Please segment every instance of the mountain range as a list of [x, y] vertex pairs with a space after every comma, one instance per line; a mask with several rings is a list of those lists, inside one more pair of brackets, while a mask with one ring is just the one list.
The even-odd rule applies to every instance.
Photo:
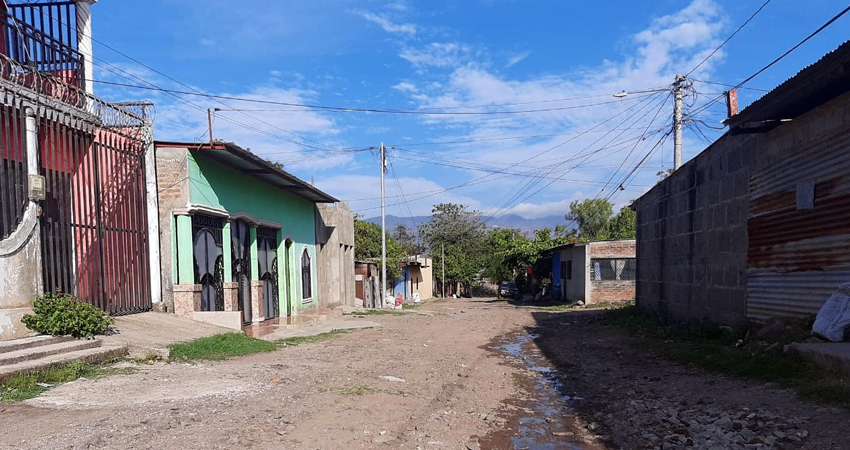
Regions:
[[[566, 221], [563, 215], [554, 216], [546, 216], [538, 218], [530, 219], [514, 214], [507, 214], [494, 218], [485, 217], [484, 219], [490, 228], [515, 228], [524, 231], [533, 231], [538, 229], [547, 228], [553, 229], [557, 225], [573, 225]], [[388, 230], [392, 230], [398, 223], [403, 223], [411, 229], [415, 223], [417, 226], [430, 220], [430, 216], [398, 217], [400, 216], [386, 215], [386, 226]], [[379, 216], [366, 219], [365, 221], [380, 225], [381, 219]]]

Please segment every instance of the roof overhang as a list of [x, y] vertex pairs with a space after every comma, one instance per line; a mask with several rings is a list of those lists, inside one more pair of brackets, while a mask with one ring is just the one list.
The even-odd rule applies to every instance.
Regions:
[[275, 166], [271, 163], [248, 151], [232, 143], [216, 142], [211, 145], [207, 144], [156, 141], [154, 145], [158, 148], [185, 148], [189, 150], [195, 150], [197, 154], [242, 173], [281, 190], [292, 193], [315, 203], [334, 203], [339, 201], [335, 198], [293, 175]]
[[830, 100], [850, 90], [850, 40], [823, 57], [817, 62], [805, 68], [751, 104], [738, 114], [728, 118], [726, 122], [731, 134], [745, 134], [765, 132], [792, 120]]

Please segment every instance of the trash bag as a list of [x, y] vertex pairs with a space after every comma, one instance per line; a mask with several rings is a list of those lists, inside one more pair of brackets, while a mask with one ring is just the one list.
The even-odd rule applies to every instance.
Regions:
[[839, 287], [839, 291], [832, 294], [818, 313], [812, 328], [812, 332], [829, 340], [835, 342], [840, 342], [844, 340], [846, 328], [850, 327], [850, 283], [842, 283]]

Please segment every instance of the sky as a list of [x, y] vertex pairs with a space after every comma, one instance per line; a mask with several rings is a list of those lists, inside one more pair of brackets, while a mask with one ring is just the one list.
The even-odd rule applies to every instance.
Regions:
[[[387, 213], [399, 216], [428, 215], [435, 203], [460, 202], [491, 217], [511, 213], [533, 218], [567, 213], [571, 200], [608, 197], [618, 208], [645, 193], [673, 163], [671, 86], [677, 73], [690, 75], [685, 91], [684, 160], [690, 160], [721, 134], [726, 110], [722, 100], [703, 108], [728, 88], [714, 83], [736, 85], [803, 39], [848, 5], [841, 1], [771, 0], [751, 22], [703, 64], [699, 64], [761, 6], [765, 0], [603, 0], [583, 3], [558, 0], [410, 0], [354, 1], [101, 0], [92, 7], [96, 94], [110, 101], [149, 99], [155, 103], [154, 135], [156, 140], [198, 142], [209, 140], [206, 108], [219, 108], [214, 114], [213, 136], [250, 149], [340, 199], [367, 218], [379, 215], [380, 169], [377, 147], [383, 142], [388, 148]], [[850, 16], [845, 16], [739, 90], [739, 103], [742, 108], [850, 38]], [[265, 103], [173, 94], [107, 84], [122, 83], [257, 100]]]

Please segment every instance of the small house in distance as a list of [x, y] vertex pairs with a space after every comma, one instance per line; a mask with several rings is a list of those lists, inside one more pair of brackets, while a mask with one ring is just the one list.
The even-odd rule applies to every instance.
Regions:
[[635, 239], [623, 240], [600, 241], [566, 244], [552, 249], [553, 255], [553, 296], [564, 301], [576, 302], [580, 301], [588, 305], [603, 303], [613, 303], [633, 300], [635, 296]]

